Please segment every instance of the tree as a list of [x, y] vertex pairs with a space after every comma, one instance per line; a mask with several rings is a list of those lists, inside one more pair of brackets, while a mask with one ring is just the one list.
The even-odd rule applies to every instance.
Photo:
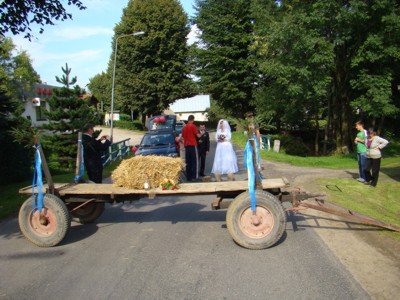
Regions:
[[71, 82], [75, 82], [75, 76], [71, 81], [69, 78], [71, 70], [66, 63], [66, 68], [62, 68], [63, 74], [59, 82], [63, 82], [64, 87], [53, 89], [53, 95], [48, 99], [49, 111], [44, 112], [48, 119], [49, 123], [42, 126], [42, 128], [50, 131], [54, 134], [43, 136], [43, 143], [49, 151], [52, 158], [61, 159], [60, 166], [70, 168], [75, 164], [71, 161], [76, 157], [76, 149], [77, 133], [82, 130], [83, 126], [87, 123], [98, 124], [99, 119], [97, 115], [96, 107], [90, 106], [90, 98], [81, 98], [85, 91], [77, 85], [72, 88], [68, 88]]
[[103, 72], [99, 74], [96, 74], [94, 77], [90, 78], [90, 83], [89, 81], [88, 87], [91, 93], [96, 96], [96, 97], [101, 103], [108, 104], [103, 107], [103, 110], [110, 110], [110, 106], [111, 90], [111, 84], [112, 86], [110, 75], [109, 77], [107, 73]]
[[61, 78], [57, 76], [55, 76], [57, 82], [63, 85], [68, 89], [69, 89], [70, 85], [74, 85], [77, 81], [77, 77], [75, 76], [70, 79], [71, 68], [68, 68], [68, 64], [66, 62], [65, 68], [62, 67], [63, 74]]
[[398, 1], [386, 0], [363, 1], [359, 0], [347, 1], [331, 1], [327, 0], [309, 1], [282, 1], [277, 5], [273, 5], [274, 1], [255, 0], [256, 8], [253, 12], [265, 13], [265, 18], [255, 16], [257, 60], [261, 79], [257, 97], [259, 112], [273, 117], [278, 126], [283, 122], [286, 127], [303, 126], [302, 121], [314, 119], [316, 134], [319, 130], [318, 120], [325, 119], [325, 146], [331, 138], [339, 151], [344, 147], [352, 149], [353, 143], [353, 125], [355, 120], [360, 118], [372, 125], [382, 125], [385, 118], [398, 119], [399, 104], [399, 62], [398, 58], [400, 21]]
[[0, 84], [0, 88], [4, 94], [8, 96], [8, 105], [3, 104], [3, 105], [0, 109], [6, 112], [17, 112], [21, 113], [22, 105], [22, 100], [25, 100], [25, 94], [31, 91], [34, 84], [40, 82], [40, 78], [36, 71], [33, 69], [30, 57], [27, 55], [26, 51], [22, 51], [14, 55], [15, 46], [10, 38], [6, 38], [0, 37], [0, 77], [2, 80]]
[[[319, 20], [316, 15], [307, 13], [309, 9], [307, 4], [303, 4], [304, 7], [291, 10], [284, 6], [279, 7], [269, 5], [265, 7], [257, 3], [254, 8], [255, 14], [256, 42], [254, 46], [257, 50], [258, 66], [261, 74], [257, 94], [257, 115], [267, 120], [272, 118], [277, 129], [303, 128], [313, 124], [315, 129], [315, 142], [314, 149], [315, 153], [319, 153], [319, 121], [326, 107], [333, 63], [332, 46], [319, 34], [318, 27], [310, 26]], [[278, 16], [275, 20], [271, 19], [272, 14]], [[264, 14], [271, 17], [264, 18]]]
[[[188, 47], [186, 43], [186, 37], [189, 32], [188, 20], [178, 0], [139, 0], [137, 1], [130, 1], [125, 9], [120, 23], [115, 27], [114, 46], [117, 38], [122, 36], [118, 41], [117, 58], [115, 84], [115, 107], [125, 110], [132, 110], [147, 115], [159, 113], [177, 99], [193, 95], [192, 82], [189, 76], [190, 70], [188, 66]], [[145, 35], [131, 36], [124, 36], [139, 31], [144, 31]], [[113, 66], [112, 60], [110, 60], [109, 73]], [[115, 52], [112, 56], [114, 59]]]
[[398, 87], [400, 83], [400, 64], [399, 60], [400, 46], [400, 6], [398, 2], [390, 1], [375, 1], [370, 5], [365, 5], [366, 17], [366, 23], [357, 31], [362, 38], [357, 41], [358, 46], [351, 61], [351, 69], [355, 74], [350, 81], [350, 85], [355, 95], [354, 99], [350, 103], [352, 108], [358, 110], [361, 116], [367, 117], [372, 120], [371, 125], [377, 126], [378, 131], [382, 131], [384, 127], [384, 121], [388, 118], [393, 120], [398, 119], [398, 114], [400, 110], [400, 100]]
[[[24, 148], [24, 145], [15, 140], [9, 128], [19, 129], [23, 131], [29, 131], [30, 122], [21, 116], [23, 109], [22, 100], [23, 84], [26, 84], [25, 88], [32, 84], [32, 80], [38, 79], [34, 74], [36, 74], [31, 65], [29, 57], [24, 52], [20, 53], [15, 56], [13, 54], [15, 47], [9, 38], [0, 37], [0, 141], [2, 148], [0, 159], [0, 182], [4, 183], [8, 182], [24, 180], [30, 174], [30, 170], [32, 157], [32, 152]], [[27, 74], [33, 74], [32, 78]]]
[[197, 0], [195, 3], [197, 13], [193, 20], [201, 32], [199, 39], [197, 51], [195, 59], [197, 63], [196, 69], [194, 72], [200, 79], [200, 84], [204, 92], [209, 93], [219, 106], [225, 109], [226, 114], [243, 118], [244, 113], [253, 108], [253, 93], [257, 77], [254, 66], [254, 62], [251, 58], [251, 50], [250, 46], [253, 41], [253, 28], [250, 1], [246, 0], [231, 0], [227, 1], [211, 0]]
[[[41, 25], [40, 30], [40, 34], [44, 31], [43, 27], [46, 25], [54, 25], [53, 20], [59, 20], [64, 21], [72, 18], [72, 15], [66, 11], [64, 7], [61, 3], [61, 1], [53, 0], [4, 0], [0, 2], [0, 36], [4, 36], [7, 32], [11, 31], [15, 35], [21, 33], [25, 33], [24, 37], [30, 40], [32, 37], [30, 25], [35, 24]], [[68, 0], [68, 5], [73, 5], [81, 10], [86, 9], [80, 0]]]

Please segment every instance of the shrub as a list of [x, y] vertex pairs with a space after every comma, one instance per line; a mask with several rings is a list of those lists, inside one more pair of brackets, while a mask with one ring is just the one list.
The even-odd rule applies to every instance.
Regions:
[[114, 121], [114, 126], [119, 128], [133, 130], [144, 130], [144, 126], [143, 125], [140, 121], [136, 120], [132, 121], [125, 121], [119, 120], [121, 121]]
[[286, 134], [284, 135], [280, 135], [279, 138], [281, 142], [281, 148], [283, 148], [286, 154], [298, 156], [302, 156], [304, 157], [309, 155], [310, 151], [303, 141], [300, 137], [296, 137]]
[[131, 116], [127, 114], [120, 114], [120, 121], [131, 121]]

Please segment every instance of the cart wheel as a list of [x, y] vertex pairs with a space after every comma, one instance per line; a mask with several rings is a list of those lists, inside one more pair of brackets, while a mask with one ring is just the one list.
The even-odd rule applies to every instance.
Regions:
[[[96, 220], [103, 212], [105, 207], [105, 203], [103, 202], [90, 202], [75, 210], [70, 212], [73, 221], [83, 224], [91, 223], [92, 222]], [[83, 203], [70, 203], [69, 206], [70, 210], [82, 204]]]
[[69, 213], [63, 201], [57, 197], [51, 194], [45, 194], [43, 197], [43, 208], [41, 213], [36, 209], [32, 209], [32, 197], [26, 200], [22, 205], [19, 211], [19, 215], [18, 220], [20, 229], [25, 237], [34, 244], [40, 247], [51, 247], [56, 245], [63, 240], [70, 226], [70, 218]]
[[226, 219], [228, 229], [234, 241], [238, 244], [249, 249], [265, 249], [270, 247], [277, 243], [284, 233], [286, 225], [286, 215], [281, 203], [276, 197], [266, 191], [255, 190], [257, 202], [256, 211], [257, 218], [254, 219], [251, 209], [250, 199], [250, 195], [248, 191], [238, 195], [228, 208]]

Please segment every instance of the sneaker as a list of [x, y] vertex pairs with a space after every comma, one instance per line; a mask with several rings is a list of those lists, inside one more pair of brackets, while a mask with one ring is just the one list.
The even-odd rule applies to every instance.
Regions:
[[370, 183], [366, 181], [362, 182], [366, 185], [370, 185]]
[[361, 178], [359, 178], [356, 180], [362, 183], [366, 182], [365, 181], [365, 179]]

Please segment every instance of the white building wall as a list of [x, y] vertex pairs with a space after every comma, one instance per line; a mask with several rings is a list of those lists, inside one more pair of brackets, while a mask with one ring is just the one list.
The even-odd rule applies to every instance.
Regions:
[[207, 113], [203, 112], [183, 112], [185, 113], [181, 112], [183, 113], [176, 113], [177, 117], [178, 120], [182, 120], [186, 122], [188, 119], [189, 115], [194, 115], [195, 119], [195, 121], [208, 121], [208, 117]]
[[195, 121], [208, 121], [208, 115], [206, 111], [210, 108], [210, 95], [198, 95], [190, 98], [180, 99], [176, 100], [173, 104], [170, 105], [169, 110], [168, 108], [169, 113], [174, 113], [177, 117], [178, 121], [179, 120], [187, 121], [189, 115], [195, 115]]
[[[37, 120], [36, 109], [35, 105], [34, 107], [30, 98], [25, 103], [25, 109], [23, 113], [22, 112], [22, 116], [27, 118], [30, 119], [32, 126], [33, 127], [37, 127], [48, 123], [48, 121], [46, 120]], [[43, 105], [43, 102], [41, 102], [42, 107], [45, 104], [46, 110], [49, 110], [49, 106], [47, 102], [46, 101]]]

